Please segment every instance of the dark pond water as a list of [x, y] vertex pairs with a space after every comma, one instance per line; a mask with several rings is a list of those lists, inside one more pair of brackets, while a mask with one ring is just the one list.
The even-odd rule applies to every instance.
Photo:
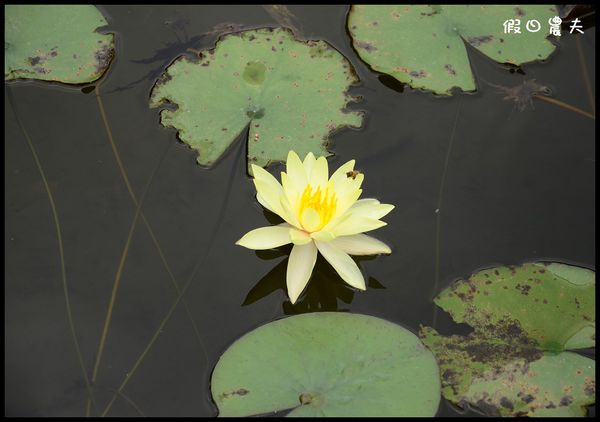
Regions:
[[[534, 98], [533, 107], [522, 111], [487, 82], [511, 88], [533, 78], [552, 89], [552, 97], [591, 112], [577, 47], [578, 41], [595, 92], [595, 28], [589, 27], [581, 37], [564, 35], [556, 52], [546, 63], [531, 64], [518, 73], [495, 63], [471, 49], [469, 54], [479, 87], [477, 94], [442, 98], [409, 89], [399, 92], [384, 85], [355, 54], [344, 26], [347, 6], [292, 6], [293, 22], [306, 38], [327, 40], [350, 60], [362, 82], [350, 92], [365, 98], [350, 108], [367, 112], [363, 129], [342, 131], [333, 136], [331, 168], [355, 158], [359, 169], [366, 174], [363, 197], [374, 197], [397, 206], [375, 236], [393, 246], [393, 255], [359, 261], [370, 281], [367, 292], [351, 292], [321, 260], [303, 302], [291, 307], [284, 290], [285, 253], [255, 253], [234, 244], [246, 231], [267, 224], [245, 168], [245, 139], [241, 139], [213, 169], [201, 169], [195, 162], [195, 152], [175, 140], [175, 131], [161, 127], [157, 110], [148, 109], [148, 96], [156, 78], [172, 60], [188, 48], [212, 48], [217, 35], [201, 35], [224, 23], [253, 27], [278, 25], [262, 6], [101, 6], [117, 38], [117, 57], [99, 88], [110, 130], [132, 190], [144, 203], [122, 269], [113, 313], [94, 387], [97, 408], [103, 411], [120, 386], [124, 386], [107, 415], [210, 416], [218, 413], [210, 398], [209, 376], [221, 353], [237, 338], [261, 325], [287, 315], [316, 310], [334, 310], [368, 314], [387, 319], [416, 332], [421, 324], [431, 325], [434, 311], [432, 297], [454, 280], [490, 266], [548, 259], [595, 269], [595, 120]], [[95, 93], [82, 93], [80, 89], [33, 82], [16, 82], [5, 87], [5, 415], [72, 416], [85, 414], [87, 394], [81, 365], [91, 379], [107, 309], [136, 208], [113, 153]], [[49, 199], [24, 133], [33, 144], [53, 196], [59, 220], [72, 319], [83, 361], [79, 363], [67, 315], [57, 233]], [[443, 333], [467, 332], [439, 311], [435, 326]], [[144, 358], [133, 367], [171, 308], [173, 312]], [[453, 409], [443, 398], [439, 416], [478, 415]], [[178, 290], [190, 282], [182, 300], [173, 309]]]

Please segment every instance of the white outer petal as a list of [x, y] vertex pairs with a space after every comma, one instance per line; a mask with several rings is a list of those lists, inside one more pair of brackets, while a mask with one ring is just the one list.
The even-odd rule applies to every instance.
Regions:
[[361, 290], [366, 290], [364, 278], [359, 268], [350, 256], [332, 244], [334, 242], [326, 242], [314, 241], [319, 251], [323, 256], [334, 268], [345, 282], [354, 287]]
[[299, 222], [286, 197], [282, 196], [280, 199], [280, 211], [279, 215], [287, 222], [291, 225], [299, 229], [301, 226]]
[[263, 207], [276, 214], [278, 214], [261, 196], [258, 192], [257, 192], [256, 196], [257, 200]]
[[290, 227], [289, 232], [291, 241], [296, 245], [303, 245], [313, 241], [312, 240], [311, 236], [307, 233], [305, 231]]
[[369, 198], [365, 198], [357, 201], [352, 205], [348, 211], [353, 214], [371, 218], [375, 219], [379, 219], [383, 217], [393, 210], [396, 206], [389, 204], [381, 204], [378, 200]]
[[310, 236], [312, 239], [317, 240], [323, 242], [327, 242], [333, 240], [335, 237], [332, 233], [324, 230], [319, 230], [321, 231], [311, 233]]
[[289, 175], [285, 172], [281, 172], [281, 182], [283, 189], [285, 195], [291, 208], [295, 209], [297, 205], [297, 202], [302, 192], [296, 185]]
[[[283, 188], [275, 178], [271, 176], [271, 178], [267, 178], [255, 177], [253, 181], [257, 192], [257, 200], [259, 195], [261, 202], [267, 205], [266, 208], [281, 216], [281, 211], [280, 198], [284, 197]], [[266, 173], [262, 168], [255, 166], [254, 171], [257, 175], [258, 169], [262, 170]]]
[[310, 179], [313, 167], [316, 161], [316, 159], [313, 153], [309, 152], [306, 156], [303, 162], [303, 165], [307, 179], [307, 183]]
[[327, 184], [329, 176], [328, 171], [328, 164], [327, 160], [324, 156], [320, 156], [314, 163], [310, 177], [310, 181], [309, 184], [315, 189], [318, 185], [323, 191]]
[[298, 191], [302, 191], [308, 182], [307, 176], [302, 162], [298, 156], [295, 152], [290, 150], [288, 153], [286, 164], [286, 172], [292, 183], [294, 183], [295, 187]]
[[317, 248], [313, 241], [305, 245], [294, 245], [291, 252], [288, 263], [286, 279], [288, 294], [292, 304], [294, 304], [306, 286], [311, 276], [317, 257]]
[[240, 239], [235, 244], [254, 250], [261, 250], [270, 249], [291, 243], [290, 232], [290, 226], [286, 224], [285, 225], [271, 226], [259, 228], [253, 230], [247, 233]]
[[338, 200], [334, 218], [339, 217], [345, 214], [357, 200], [360, 196], [362, 192], [361, 188], [351, 191], [345, 191], [344, 193], [336, 192]]
[[338, 223], [329, 227], [329, 225], [326, 227], [328, 231], [332, 232], [336, 237], [353, 235], [377, 229], [386, 225], [387, 223], [379, 220], [365, 217], [358, 215], [350, 214], [349, 216]]
[[332, 244], [346, 253], [350, 255], [365, 255], [386, 254], [390, 254], [391, 250], [389, 246], [377, 239], [367, 235], [361, 234], [356, 234], [354, 235], [337, 237], [331, 241]]
[[338, 168], [332, 175], [329, 180], [332, 184], [336, 187], [342, 182], [348, 179], [347, 173], [353, 171], [355, 163], [355, 160], [350, 160]]

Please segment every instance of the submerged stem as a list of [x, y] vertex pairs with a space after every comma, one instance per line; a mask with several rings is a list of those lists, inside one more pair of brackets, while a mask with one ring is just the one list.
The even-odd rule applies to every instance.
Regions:
[[595, 116], [595, 100], [588, 73], [586, 64], [581, 45], [581, 35], [576, 35], [575, 39], [579, 60], [588, 96], [593, 115]]
[[[434, 296], [438, 290], [440, 267], [440, 238], [441, 222], [442, 202], [445, 183], [449, 160], [454, 140], [458, 119], [462, 103], [461, 101], [461, 97], [459, 97], [457, 110], [446, 154], [438, 196], [436, 215], [435, 264], [435, 268], [433, 292]], [[435, 328], [437, 316], [437, 306], [434, 304], [432, 320], [432, 327]]]
[[[92, 384], [96, 379], [104, 344], [108, 331], [117, 290], [119, 286], [123, 266], [127, 256], [132, 235], [138, 219], [140, 216], [150, 236], [164, 266], [177, 293], [181, 293], [179, 286], [167, 261], [160, 245], [154, 233], [141, 208], [146, 193], [160, 165], [166, 156], [171, 144], [168, 145], [161, 157], [159, 162], [153, 171], [150, 177], [139, 202], [133, 190], [113, 137], [100, 92], [100, 82], [95, 86], [95, 93], [99, 109], [107, 135], [112, 150], [120, 172], [133, 203], [136, 207], [136, 213], [133, 221], [130, 227], [127, 239], [120, 261], [112, 291], [98, 350], [96, 357], [96, 361], [92, 376]], [[207, 366], [208, 364], [208, 358], [205, 346], [201, 338], [199, 330], [185, 301], [183, 301], [185, 311], [192, 325], [195, 335], [200, 346]], [[90, 404], [88, 400], [86, 407], [86, 416], [90, 416]]]
[[77, 358], [82, 372], [88, 396], [88, 407], [92, 404], [97, 413], [98, 409], [87, 373], [76, 333], [71, 307], [67, 280], [65, 259], [61, 228], [55, 203], [49, 184], [33, 143], [18, 115], [15, 103], [10, 86], [6, 86], [6, 92], [8, 101], [13, 111], [16, 121], [26, 140], [33, 157], [34, 161], [39, 172], [49, 201], [56, 231], [59, 253], [62, 282], [69, 328], [73, 341]]
[[576, 107], [554, 98], [543, 96], [534, 95], [534, 98], [548, 102], [559, 106], [566, 109], [573, 111], [591, 119], [595, 120], [595, 114], [591, 114], [580, 109]]
[[[102, 333], [99, 344], [92, 374], [92, 382], [93, 384], [96, 380], [109, 328], [116, 299], [116, 294], [120, 285], [121, 278], [135, 228], [141, 212], [141, 208], [154, 176], [158, 170], [164, 159], [169, 148], [170, 143], [165, 150], [160, 160], [155, 167], [145, 187], [140, 200], [137, 205], [134, 218], [130, 226], [125, 244], [116, 273], [112, 291], [108, 306]], [[89, 405], [86, 409], [86, 415], [89, 415]]]
[[[190, 286], [198, 270], [201, 268], [209, 254], [216, 235], [219, 230], [223, 220], [224, 215], [224, 211], [227, 207], [234, 179], [233, 174], [229, 179], [219, 214], [220, 217], [215, 225], [207, 244], [207, 248], [204, 252], [203, 256], [199, 259], [190, 276], [167, 313], [157, 328], [155, 332], [146, 346], [127, 374], [121, 385], [117, 388], [115, 393], [101, 414], [103, 417], [107, 415], [119, 394], [125, 387], [136, 371], [155, 342]], [[245, 139], [242, 139], [237, 155], [233, 161], [232, 172], [236, 169], [240, 160], [241, 152], [246, 143]]]

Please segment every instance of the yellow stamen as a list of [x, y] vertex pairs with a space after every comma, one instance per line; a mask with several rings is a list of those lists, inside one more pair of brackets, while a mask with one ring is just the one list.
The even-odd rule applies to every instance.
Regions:
[[304, 229], [309, 232], [314, 232], [319, 230], [327, 224], [331, 219], [335, 212], [337, 204], [337, 199], [334, 191], [328, 187], [322, 192], [320, 185], [315, 190], [308, 184], [302, 194], [298, 204], [297, 212], [297, 216]]

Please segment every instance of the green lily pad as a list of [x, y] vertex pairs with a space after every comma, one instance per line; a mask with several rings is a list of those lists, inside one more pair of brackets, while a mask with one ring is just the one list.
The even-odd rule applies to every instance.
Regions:
[[426, 345], [434, 354], [440, 366], [443, 396], [461, 407], [469, 406], [474, 407], [491, 416], [585, 416], [585, 406], [595, 403], [595, 362], [589, 358], [563, 351], [568, 348], [594, 347], [595, 343], [595, 272], [586, 269], [555, 263], [528, 263], [517, 267], [499, 267], [481, 271], [473, 275], [467, 280], [460, 280], [439, 294], [433, 301], [452, 316], [455, 321], [468, 323], [475, 330], [468, 336], [441, 336], [433, 328], [421, 327], [420, 336]]
[[303, 158], [308, 152], [327, 156], [326, 144], [332, 132], [346, 126], [361, 127], [363, 114], [356, 112], [344, 112], [347, 102], [355, 100], [345, 92], [358, 80], [350, 64], [343, 56], [324, 41], [301, 42], [295, 39], [290, 30], [265, 28], [227, 35], [218, 41], [214, 50], [205, 51], [197, 58], [181, 56], [172, 63], [153, 89], [150, 101], [151, 108], [173, 103], [177, 110], [167, 109], [161, 111], [161, 124], [176, 128], [180, 139], [198, 152], [198, 164], [209, 167], [222, 156], [230, 145], [249, 125], [248, 154], [248, 169], [253, 164], [264, 166], [274, 161], [285, 161], [289, 150], [294, 150]]
[[[465, 42], [497, 62], [518, 65], [536, 60], [546, 59], [556, 47], [546, 38], [549, 34], [548, 20], [558, 14], [554, 5], [523, 5], [519, 6], [501, 5], [370, 5], [353, 6], [348, 16], [348, 27], [354, 47], [362, 59], [375, 70], [389, 75], [416, 88], [424, 88], [439, 94], [449, 95], [452, 88], [457, 87], [465, 91], [474, 91], [476, 87], [465, 47]], [[520, 34], [504, 33], [504, 22], [510, 19], [520, 19]], [[540, 25], [539, 32], [530, 32], [526, 27], [528, 20], [537, 20]]]
[[440, 336], [433, 328], [421, 328], [422, 341], [434, 352], [440, 366], [443, 396], [462, 407], [469, 406], [474, 407], [491, 416], [585, 416], [586, 412], [585, 406], [595, 403], [595, 361], [571, 352], [563, 352], [556, 355], [541, 352], [532, 346], [532, 342], [525, 337], [517, 336], [511, 339], [500, 339], [478, 332], [465, 337], [459, 336]]
[[288, 416], [434, 416], [438, 408], [440, 396], [440, 384], [438, 367], [433, 356], [411, 332], [393, 323], [371, 316], [342, 313], [321, 312], [298, 315], [269, 323], [250, 332], [238, 340], [222, 355], [213, 372], [211, 383], [212, 396], [219, 410], [219, 416], [248, 416], [292, 409]]
[[107, 25], [106, 20], [96, 7], [88, 5], [6, 5], [5, 10], [5, 80], [25, 78], [76, 84], [91, 82], [99, 78], [107, 69], [114, 54], [114, 42], [112, 34], [100, 34], [95, 31], [98, 27]]
[[458, 281], [444, 291], [434, 300], [436, 304], [449, 313], [456, 322], [464, 322], [478, 330], [496, 330], [499, 322], [504, 321], [506, 326], [509, 321], [524, 331], [528, 337], [536, 341], [540, 349], [555, 352], [565, 350], [566, 346], [581, 348], [595, 346], [595, 274], [590, 270], [562, 264], [529, 263], [516, 267], [501, 267], [484, 270], [473, 275], [467, 280]]

